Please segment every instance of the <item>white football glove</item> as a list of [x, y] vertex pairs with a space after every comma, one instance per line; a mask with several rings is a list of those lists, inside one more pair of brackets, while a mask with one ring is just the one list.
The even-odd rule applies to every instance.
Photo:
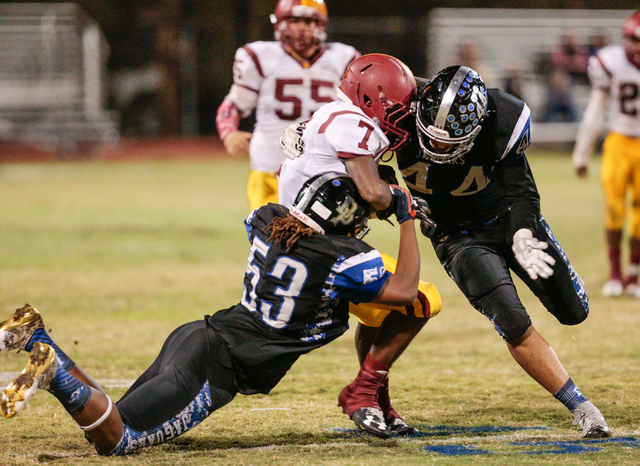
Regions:
[[281, 150], [287, 158], [292, 160], [302, 155], [304, 151], [305, 144], [302, 138], [304, 127], [303, 123], [292, 123], [281, 134], [279, 142]]
[[555, 265], [555, 259], [544, 251], [548, 246], [548, 244], [533, 237], [533, 234], [531, 230], [524, 228], [517, 231], [514, 235], [512, 249], [516, 259], [534, 281], [537, 277], [545, 278], [549, 278], [554, 272], [550, 266]]

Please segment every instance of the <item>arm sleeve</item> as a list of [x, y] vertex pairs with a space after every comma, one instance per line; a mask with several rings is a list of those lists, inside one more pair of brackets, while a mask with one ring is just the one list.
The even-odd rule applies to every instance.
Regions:
[[608, 93], [603, 89], [594, 87], [591, 92], [588, 104], [578, 130], [572, 156], [573, 163], [574, 167], [586, 166], [590, 155], [593, 151], [595, 142], [601, 130], [608, 101]]
[[333, 283], [333, 291], [331, 297], [335, 297], [347, 300], [356, 304], [363, 302], [370, 302], [377, 296], [384, 284], [392, 274], [385, 269], [380, 253], [376, 250], [372, 250], [366, 253], [361, 253], [351, 257], [335, 265], [335, 277]]
[[526, 157], [522, 154], [517, 160], [508, 165], [497, 167], [499, 178], [507, 194], [511, 207], [511, 233], [512, 235], [521, 228], [526, 228], [535, 232], [540, 212], [540, 199], [534, 179]]

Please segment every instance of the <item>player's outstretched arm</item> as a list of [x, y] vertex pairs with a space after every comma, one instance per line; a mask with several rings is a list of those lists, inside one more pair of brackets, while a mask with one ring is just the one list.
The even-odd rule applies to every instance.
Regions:
[[578, 131], [572, 157], [573, 163], [576, 173], [580, 177], [586, 177], [588, 173], [588, 159], [594, 148], [595, 142], [600, 132], [603, 122], [604, 114], [606, 110], [608, 99], [608, 94], [604, 91], [600, 89], [594, 88], [591, 92], [589, 101]]
[[411, 305], [417, 299], [420, 269], [420, 258], [414, 223], [416, 216], [409, 192], [395, 185], [391, 185], [391, 192], [393, 193], [396, 219], [400, 224], [400, 238], [398, 259], [395, 273], [391, 275], [376, 297], [375, 302], [393, 305]]

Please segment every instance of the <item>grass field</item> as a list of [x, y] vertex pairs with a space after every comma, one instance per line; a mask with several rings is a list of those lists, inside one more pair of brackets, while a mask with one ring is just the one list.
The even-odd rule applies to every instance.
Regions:
[[[595, 161], [590, 179], [576, 180], [567, 155], [532, 153], [530, 159], [541, 194], [544, 214], [576, 269], [582, 274], [590, 293], [591, 316], [578, 327], [562, 327], [526, 289], [518, 287], [537, 329], [550, 342], [579, 388], [603, 411], [615, 435], [611, 441], [582, 442], [571, 425], [572, 415], [532, 380], [514, 362], [491, 324], [470, 306], [439, 265], [427, 241], [422, 237], [422, 278], [437, 284], [443, 299], [443, 312], [430, 322], [392, 369], [390, 393], [407, 421], [421, 429], [423, 436], [382, 440], [358, 432], [336, 405], [338, 391], [358, 373], [352, 330], [332, 344], [302, 358], [269, 396], [240, 396], [189, 433], [159, 447], [146, 449], [128, 458], [99, 458], [72, 420], [52, 396], [41, 391], [16, 419], [0, 419], [0, 465], [56, 464], [197, 465], [297, 465], [444, 464], [448, 465], [561, 464], [638, 464], [640, 456], [640, 341], [640, 301], [627, 298], [604, 300], [599, 292], [607, 271], [601, 222], [602, 198]], [[242, 221], [248, 212], [244, 195], [247, 162], [224, 159], [191, 159], [116, 163], [101, 161], [0, 165], [0, 321], [26, 302], [40, 309], [55, 341], [105, 386], [114, 400], [152, 362], [169, 332], [178, 325], [237, 303], [249, 248]], [[395, 255], [398, 229], [373, 221], [369, 243]], [[24, 367], [25, 354], [0, 353], [0, 382], [5, 383]]]

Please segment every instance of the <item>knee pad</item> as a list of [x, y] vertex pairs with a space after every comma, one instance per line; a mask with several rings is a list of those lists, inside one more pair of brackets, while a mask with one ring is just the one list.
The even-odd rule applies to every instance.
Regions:
[[518, 297], [514, 286], [510, 284], [503, 284], [493, 289], [483, 296], [472, 300], [471, 304], [489, 319], [503, 339], [507, 341], [511, 341], [523, 335], [531, 324], [530, 318], [524, 307]]

